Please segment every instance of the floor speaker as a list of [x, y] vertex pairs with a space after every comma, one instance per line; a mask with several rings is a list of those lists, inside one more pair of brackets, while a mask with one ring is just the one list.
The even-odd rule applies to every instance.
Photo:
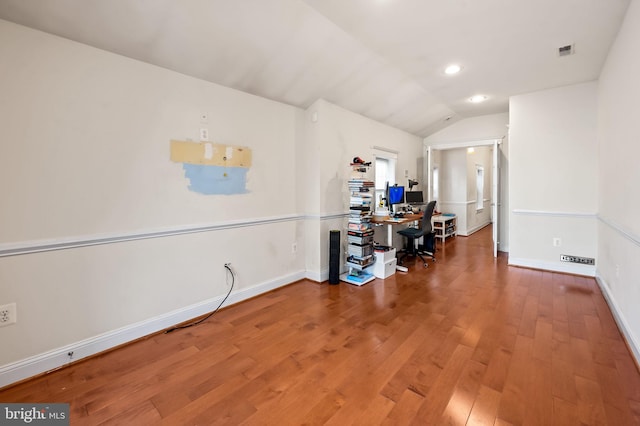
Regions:
[[340, 256], [340, 230], [330, 230], [329, 247], [329, 284], [339, 284]]

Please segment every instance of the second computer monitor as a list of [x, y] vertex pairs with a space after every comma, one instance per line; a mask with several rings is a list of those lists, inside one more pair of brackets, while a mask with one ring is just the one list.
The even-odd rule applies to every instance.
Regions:
[[424, 204], [423, 192], [421, 191], [407, 191], [405, 194], [406, 202], [407, 204], [411, 204], [415, 205], [420, 204]]

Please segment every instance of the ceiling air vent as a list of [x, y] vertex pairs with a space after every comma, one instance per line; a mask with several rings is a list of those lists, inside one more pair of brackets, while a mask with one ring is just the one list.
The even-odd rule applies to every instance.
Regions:
[[567, 56], [571, 55], [575, 53], [575, 47], [572, 43], [568, 45], [562, 46], [558, 48], [558, 54], [560, 57]]

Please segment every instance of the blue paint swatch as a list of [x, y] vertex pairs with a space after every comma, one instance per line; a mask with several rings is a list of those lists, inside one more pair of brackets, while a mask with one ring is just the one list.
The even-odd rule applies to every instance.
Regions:
[[226, 195], [247, 193], [246, 186], [246, 178], [248, 169], [243, 167], [228, 167], [205, 165], [190, 164], [184, 163], [183, 167], [185, 171], [185, 175], [190, 181], [189, 190], [206, 195], [214, 195], [219, 194]]

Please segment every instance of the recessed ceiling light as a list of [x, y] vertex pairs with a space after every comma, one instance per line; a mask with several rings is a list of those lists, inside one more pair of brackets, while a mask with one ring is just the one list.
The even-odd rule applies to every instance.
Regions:
[[479, 103], [483, 102], [489, 98], [485, 95], [475, 95], [470, 98], [469, 99], [470, 102], [475, 103]]
[[462, 70], [461, 69], [460, 65], [454, 64], [448, 65], [444, 72], [448, 75], [453, 75], [458, 73]]

